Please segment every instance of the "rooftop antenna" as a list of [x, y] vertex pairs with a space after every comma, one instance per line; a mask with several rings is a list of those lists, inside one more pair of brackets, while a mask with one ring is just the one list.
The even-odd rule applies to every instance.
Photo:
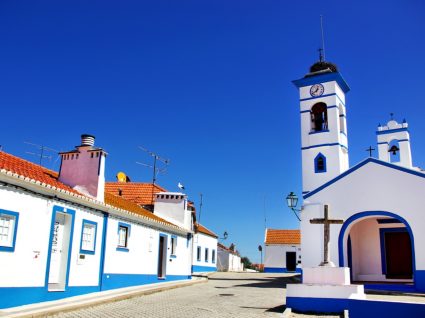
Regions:
[[200, 193], [200, 207], [199, 212], [198, 223], [200, 223], [202, 209], [203, 203], [203, 195], [204, 194]]
[[[170, 160], [166, 159], [151, 151], [141, 146], [138, 147], [138, 148], [149, 154], [153, 159], [153, 165], [146, 164], [141, 162], [136, 162], [137, 164], [151, 168], [153, 170], [152, 185], [152, 203], [153, 205], [154, 197], [154, 188], [158, 174], [163, 173], [165, 173], [170, 162]], [[165, 166], [161, 168], [157, 167], [158, 161], [163, 163]]]
[[264, 195], [263, 206], [264, 222], [264, 229], [268, 228], [267, 227], [266, 218], [266, 195]]
[[319, 50], [319, 58], [320, 62], [324, 62], [325, 60], [325, 45], [324, 36], [323, 21], [323, 17], [321, 14], [320, 16], [321, 34], [322, 46]]
[[37, 153], [27, 151], [26, 153], [34, 156], [39, 157], [39, 163], [40, 167], [42, 164], [42, 160], [44, 159], [48, 159], [50, 162], [52, 159], [52, 155], [48, 155], [44, 153], [48, 152], [52, 152], [57, 154], [60, 152], [57, 150], [52, 148], [37, 144], [25, 141], [24, 143], [34, 147], [38, 149], [40, 151]]

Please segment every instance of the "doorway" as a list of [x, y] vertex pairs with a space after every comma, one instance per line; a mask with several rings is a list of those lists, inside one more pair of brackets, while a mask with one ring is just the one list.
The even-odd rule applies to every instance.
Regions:
[[411, 279], [413, 274], [412, 265], [412, 254], [410, 236], [406, 230], [402, 230], [398, 231], [389, 231], [384, 233], [385, 258], [386, 278], [397, 279]]
[[167, 246], [167, 236], [165, 235], [160, 234], [159, 241], [159, 245], [158, 264], [158, 278], [161, 279], [165, 279], [166, 275]]
[[48, 291], [64, 291], [66, 286], [69, 259], [71, 230], [72, 220], [72, 215], [70, 214], [54, 211], [54, 224], [52, 225], [49, 256], [50, 256], [48, 279]]
[[296, 252], [286, 252], [286, 265], [287, 271], [294, 272], [296, 271]]

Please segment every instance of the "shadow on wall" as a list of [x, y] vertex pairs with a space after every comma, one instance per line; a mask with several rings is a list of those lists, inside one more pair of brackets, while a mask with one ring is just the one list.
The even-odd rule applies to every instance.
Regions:
[[[235, 279], [229, 278], [219, 278], [209, 277], [209, 281], [236, 281], [234, 282], [243, 281], [251, 281], [246, 284], [236, 284], [232, 286], [226, 286], [226, 288], [239, 287], [245, 287], [268, 288], [286, 288], [286, 284], [294, 284], [301, 283], [301, 275], [293, 275], [295, 276], [283, 277], [279, 277], [245, 278], [239, 278]], [[224, 288], [222, 287], [215, 287], [218, 288]]]

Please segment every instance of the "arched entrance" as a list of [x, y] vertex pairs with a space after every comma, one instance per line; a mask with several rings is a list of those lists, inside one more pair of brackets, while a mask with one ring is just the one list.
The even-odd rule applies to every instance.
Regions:
[[356, 214], [352, 216], [344, 222], [339, 235], [339, 265], [350, 267], [352, 281], [367, 283], [412, 283], [414, 280], [415, 264], [414, 245], [414, 238], [410, 227], [406, 220], [399, 216], [393, 213], [380, 211], [370, 211]]

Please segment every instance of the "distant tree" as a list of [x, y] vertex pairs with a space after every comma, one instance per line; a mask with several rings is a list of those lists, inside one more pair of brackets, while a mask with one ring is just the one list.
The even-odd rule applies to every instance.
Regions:
[[244, 265], [244, 268], [252, 268], [252, 264], [248, 257], [242, 257], [241, 260]]

